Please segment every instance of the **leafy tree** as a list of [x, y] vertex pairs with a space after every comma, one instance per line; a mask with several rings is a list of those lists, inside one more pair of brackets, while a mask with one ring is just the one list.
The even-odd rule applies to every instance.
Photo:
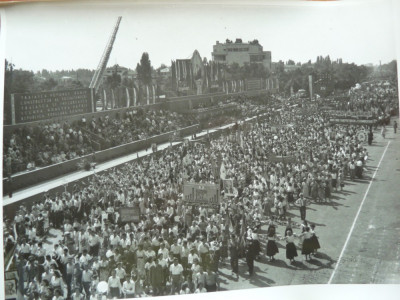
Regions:
[[57, 81], [52, 78], [50, 78], [45, 81], [41, 83], [40, 88], [42, 90], [52, 90], [58, 85]]
[[114, 89], [121, 85], [121, 76], [115, 71], [113, 71], [111, 75], [107, 77], [106, 83], [109, 88]]
[[152, 71], [151, 62], [150, 62], [148, 53], [144, 52], [142, 55], [140, 62], [140, 63], [137, 64], [136, 70], [138, 74], [138, 78], [142, 81], [143, 84], [147, 85], [151, 84], [152, 80]]

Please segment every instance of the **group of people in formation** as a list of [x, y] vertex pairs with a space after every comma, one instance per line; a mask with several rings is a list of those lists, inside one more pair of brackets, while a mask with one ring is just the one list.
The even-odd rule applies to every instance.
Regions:
[[[301, 225], [301, 233], [294, 233], [291, 220], [290, 217], [284, 232], [284, 236], [281, 236], [276, 233], [276, 227], [272, 221], [271, 221], [267, 230], [266, 245], [265, 253], [270, 262], [275, 261], [275, 255], [279, 253], [279, 249], [276, 241], [286, 241], [286, 257], [290, 262], [290, 264], [295, 263], [295, 258], [299, 256], [296, 244], [296, 238], [301, 251], [301, 255], [305, 256], [306, 261], [311, 260], [311, 255], [316, 255], [320, 245], [318, 237], [315, 231], [315, 224], [309, 224], [305, 219]], [[262, 250], [260, 242], [258, 238], [258, 234], [254, 233], [247, 233], [246, 258], [249, 274], [251, 277], [254, 273], [254, 259], [259, 258]], [[238, 268], [236, 264], [232, 260], [232, 249], [235, 246], [231, 244], [230, 248], [232, 272], [239, 277]]]

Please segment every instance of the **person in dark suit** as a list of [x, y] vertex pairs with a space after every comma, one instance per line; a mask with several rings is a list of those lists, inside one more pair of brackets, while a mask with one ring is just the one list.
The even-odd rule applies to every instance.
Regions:
[[371, 145], [373, 140], [373, 134], [372, 129], [371, 129], [368, 134], [368, 145]]
[[251, 277], [254, 273], [254, 261], [257, 255], [256, 246], [254, 242], [250, 237], [247, 238], [246, 253], [246, 262], [248, 266], [249, 274]]
[[235, 274], [236, 274], [236, 278], [238, 281], [239, 277], [239, 264], [238, 266], [239, 260], [238, 241], [234, 235], [233, 234], [230, 242], [229, 245], [230, 260], [232, 271], [232, 275]]

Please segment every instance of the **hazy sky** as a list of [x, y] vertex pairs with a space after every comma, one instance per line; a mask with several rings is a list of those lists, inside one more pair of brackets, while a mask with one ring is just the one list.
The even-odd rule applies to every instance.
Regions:
[[396, 41], [394, 9], [391, 1], [381, 0], [369, 0], [359, 1], [351, 0], [321, 5], [310, 1], [303, 5], [290, 6], [275, 2], [267, 1], [266, 5], [174, 4], [115, 4], [115, 2], [100, 5], [92, 3], [59, 3], [9, 6], [5, 11], [6, 38], [5, 57], [13, 62], [17, 68], [30, 69], [35, 71], [43, 69], [51, 70], [84, 68], [95, 69], [99, 61], [118, 16], [122, 16], [120, 27], [108, 65], [118, 64], [126, 67], [135, 68], [143, 52], [148, 52], [153, 66], [157, 67], [162, 63], [169, 64], [172, 59], [190, 57], [196, 48], [201, 56], [211, 60], [212, 45], [218, 40], [242, 38], [246, 42], [257, 38], [265, 50], [272, 51], [272, 61], [292, 59], [296, 61], [306, 62], [311, 58], [314, 62], [318, 55], [330, 55], [331, 59], [341, 58], [345, 61], [359, 64], [388, 62], [396, 57]]

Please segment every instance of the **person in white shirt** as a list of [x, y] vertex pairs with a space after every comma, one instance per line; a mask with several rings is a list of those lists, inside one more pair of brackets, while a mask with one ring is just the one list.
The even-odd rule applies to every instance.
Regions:
[[292, 230], [288, 230], [286, 231], [287, 235], [285, 238], [286, 240], [286, 258], [290, 260], [290, 264], [294, 262], [294, 258], [298, 256], [296, 247], [294, 243], [294, 235], [292, 234]]
[[206, 293], [207, 291], [204, 287], [202, 283], [199, 283], [198, 287], [195, 291], [194, 293]]
[[127, 280], [123, 282], [122, 291], [126, 299], [127, 298], [134, 298], [135, 296], [135, 286], [136, 282], [134, 280], [132, 276], [129, 276]]
[[174, 263], [172, 264], [171, 265], [169, 269], [170, 273], [171, 289], [171, 295], [174, 295], [175, 293], [179, 293], [181, 286], [181, 282], [183, 274], [183, 269], [182, 265], [178, 263], [178, 258], [174, 258]]
[[84, 248], [83, 253], [79, 259], [79, 262], [82, 268], [85, 265], [89, 264], [90, 260], [91, 262], [92, 257], [88, 254], [86, 248], [85, 250]]
[[119, 279], [120, 277], [121, 282], [125, 282], [124, 281], [126, 275], [126, 272], [124, 268], [122, 267], [122, 263], [120, 262], [119, 261], [118, 266], [115, 270], [116, 271], [116, 275]]
[[114, 269], [112, 272], [112, 276], [109, 277], [108, 282], [108, 293], [110, 298], [115, 298], [113, 297], [119, 298], [121, 293], [121, 284], [120, 279], [116, 276], [116, 272]]
[[87, 263], [84, 267], [84, 269], [82, 272], [81, 278], [82, 282], [81, 282], [87, 298], [91, 297], [90, 296], [90, 288], [92, 280], [93, 272], [89, 269]]
[[75, 291], [71, 296], [71, 300], [81, 300], [85, 299], [85, 297], [80, 291], [79, 287], [77, 287], [76, 286]]
[[165, 247], [165, 243], [164, 242], [160, 244], [160, 249], [158, 251], [158, 255], [163, 255], [161, 256], [165, 259], [168, 259], [169, 255], [169, 250]]
[[171, 245], [170, 249], [170, 253], [171, 251], [176, 259], [177, 257], [179, 261], [180, 260], [181, 248], [183, 246], [179, 245], [178, 244], [177, 238], [176, 240], [175, 238], [173, 245]]

